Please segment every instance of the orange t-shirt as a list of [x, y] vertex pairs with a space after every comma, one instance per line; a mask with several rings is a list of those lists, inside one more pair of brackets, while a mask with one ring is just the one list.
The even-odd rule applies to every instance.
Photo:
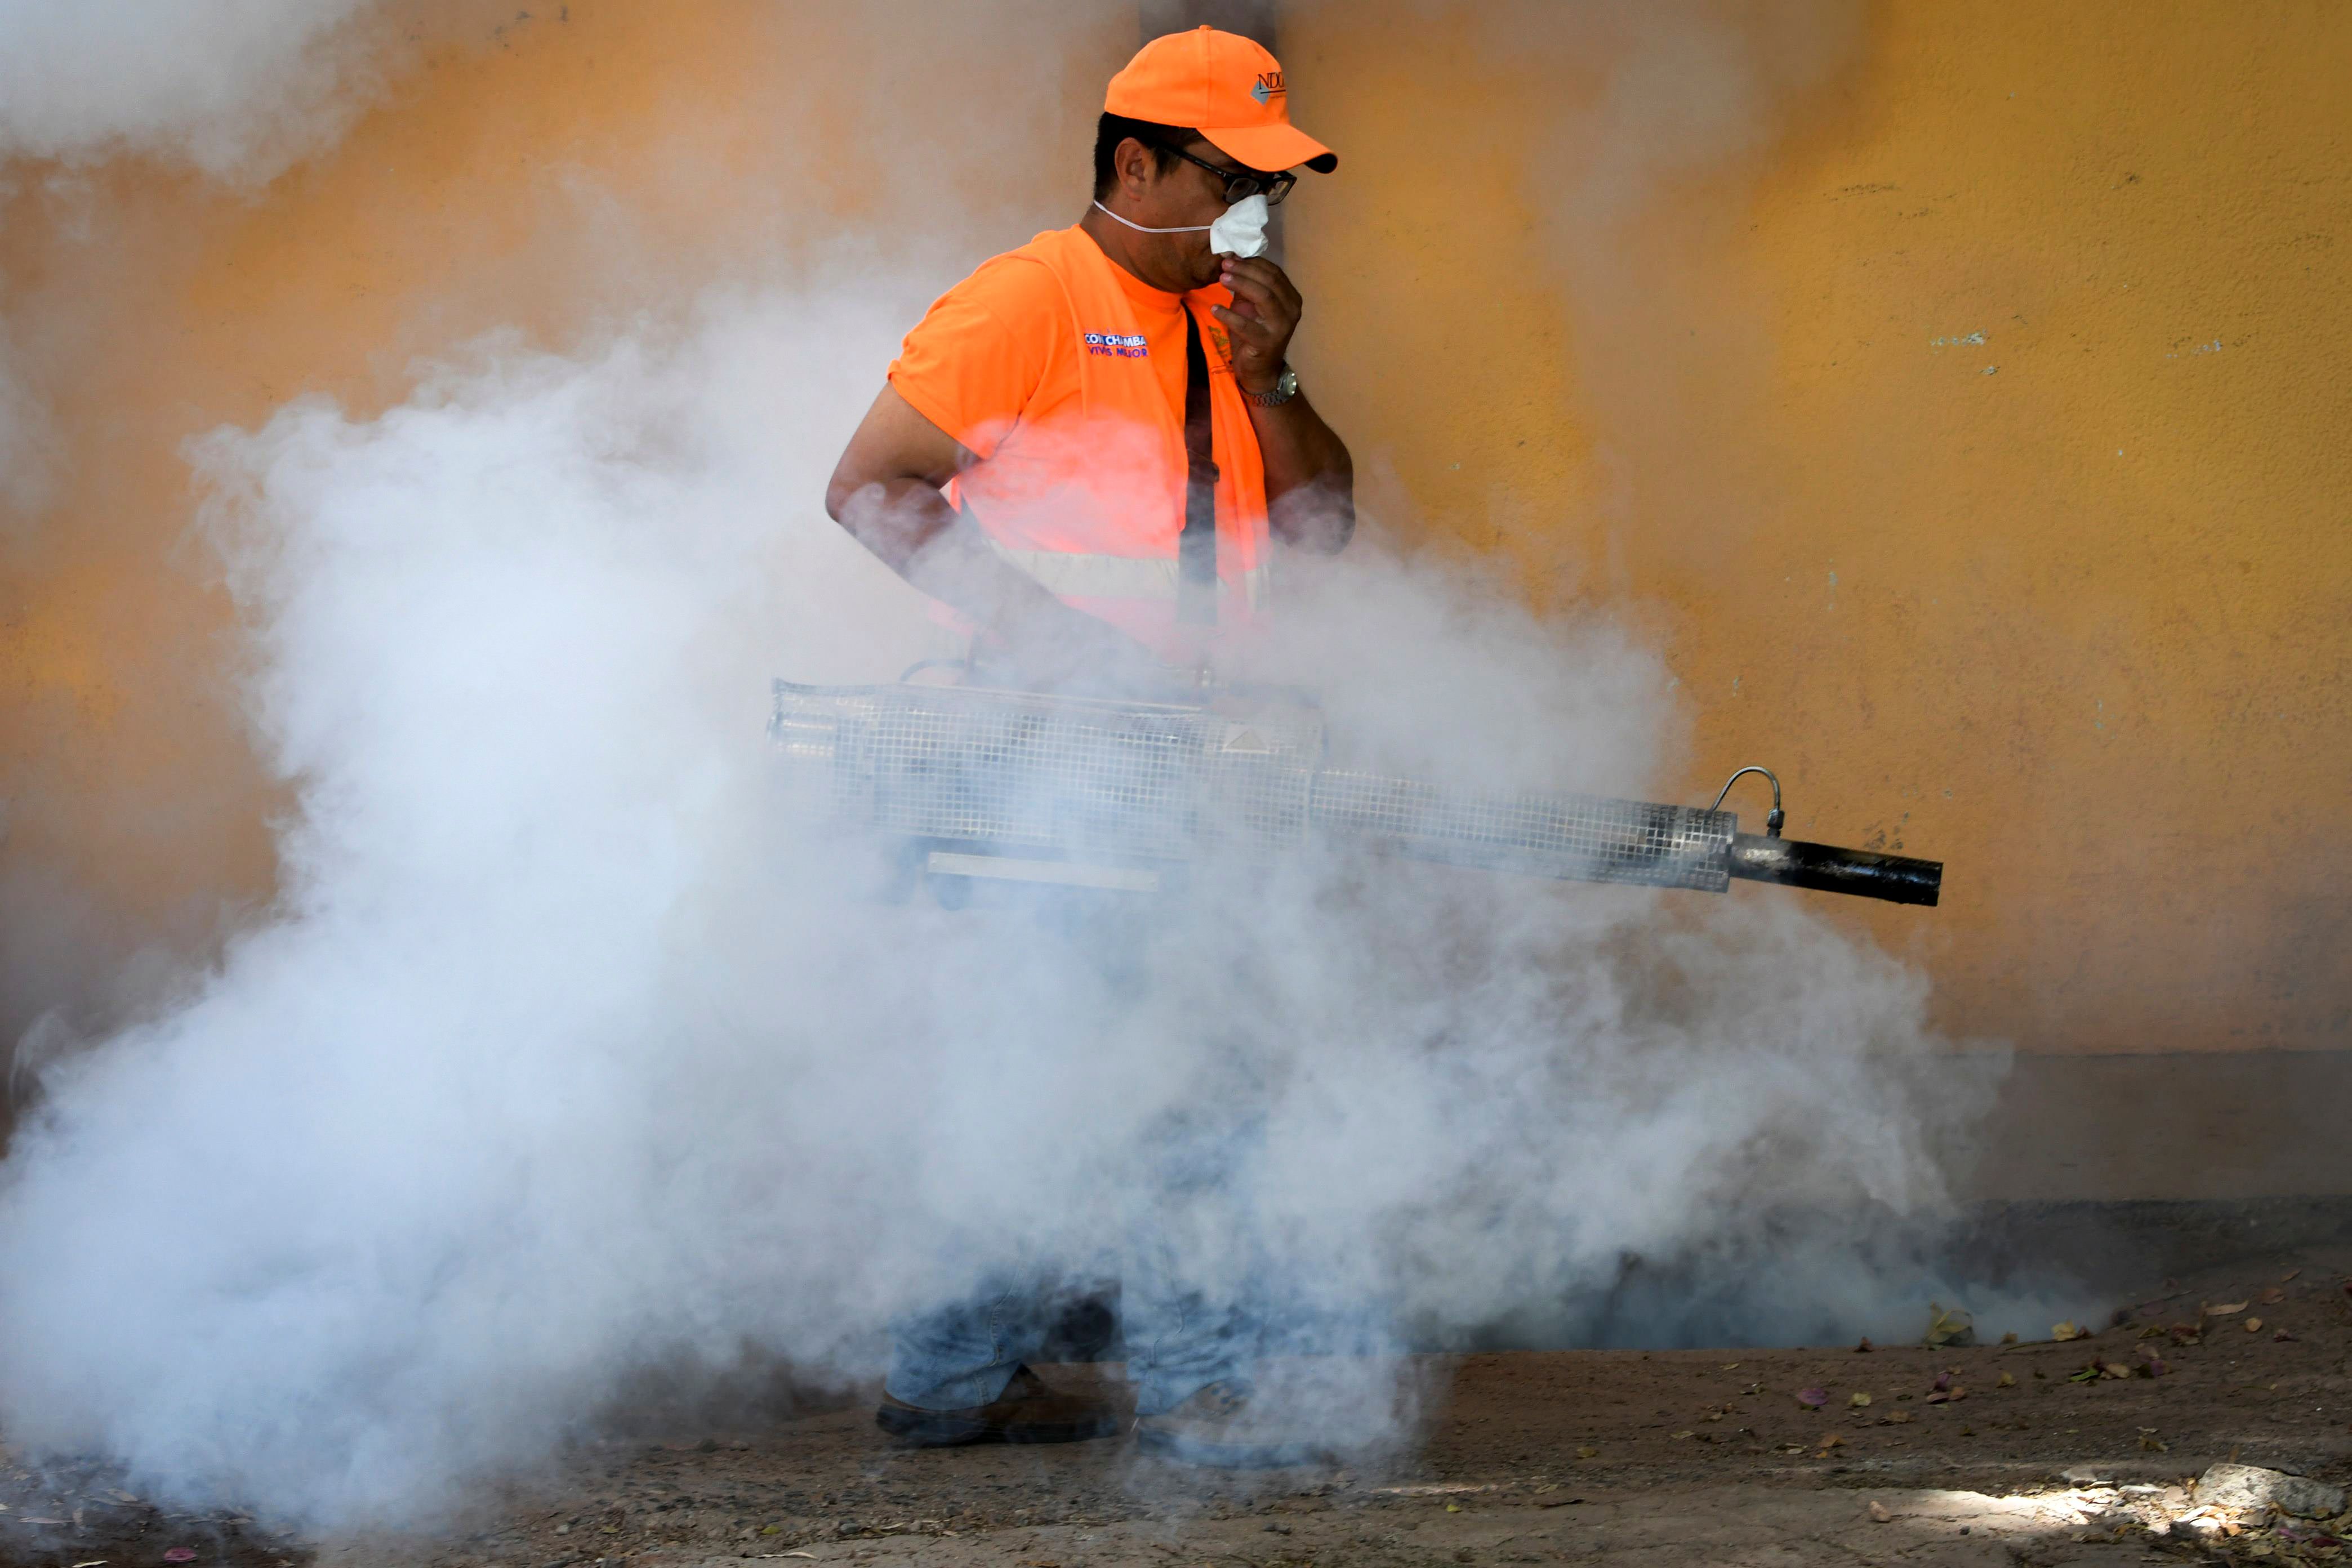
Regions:
[[[1003, 555], [1071, 605], [1109, 620], [1171, 657], [1182, 657], [1204, 626], [1232, 631], [1250, 620], [1266, 586], [1269, 554], [1262, 455], [1219, 328], [1204, 310], [1232, 298], [1222, 287], [1180, 295], [1150, 288], [1113, 262], [1081, 227], [1043, 233], [1025, 247], [990, 260], [933, 304], [889, 368], [889, 382], [909, 405], [974, 455], [950, 490]], [[1216, 472], [1214, 614], [1201, 617], [1200, 584], [1184, 586], [1181, 557], [1188, 471], [1183, 432], [1188, 313], [1201, 326]]]
[[[1072, 331], [1063, 290], [1048, 270], [1014, 256], [994, 257], [937, 300], [904, 341], [900, 355], [889, 366], [888, 381], [911, 406], [982, 460], [993, 458], [1007, 433], [1018, 423], [1043, 425], [1079, 412], [1079, 356], [1088, 347]], [[1148, 353], [1119, 356], [1147, 358], [1178, 421], [1182, 418], [1186, 387], [1185, 296], [1152, 289], [1116, 266], [1117, 279], [1133, 307]], [[1200, 294], [1216, 304], [1230, 304], [1231, 293], [1220, 287]], [[1213, 374], [1224, 370], [1213, 347], [1203, 343]], [[1137, 345], [1106, 343], [1115, 353]]]

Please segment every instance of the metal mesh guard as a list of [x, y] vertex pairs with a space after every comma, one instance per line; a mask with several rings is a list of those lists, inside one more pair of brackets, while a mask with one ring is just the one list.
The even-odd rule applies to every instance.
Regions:
[[1320, 770], [1322, 727], [1311, 710], [1278, 708], [1241, 713], [977, 689], [906, 686], [815, 687], [776, 681], [772, 735], [803, 783], [817, 785], [838, 817], [907, 836], [1119, 861], [1182, 861], [1215, 847], [1267, 853], [1305, 847], [1311, 835], [1380, 853], [1535, 875], [1722, 891], [1727, 886], [1735, 814], [1608, 798], [1542, 794], [1489, 798], [1368, 773]]
[[830, 763], [832, 805], [845, 816], [909, 836], [1118, 859], [1184, 860], [1216, 844], [1270, 850], [1297, 848], [1307, 841], [1308, 795], [1321, 742], [1319, 722], [1307, 713], [1269, 712], [1232, 719], [1206, 709], [1110, 702], [981, 689], [906, 686], [819, 688], [778, 681], [772, 734], [795, 762]]

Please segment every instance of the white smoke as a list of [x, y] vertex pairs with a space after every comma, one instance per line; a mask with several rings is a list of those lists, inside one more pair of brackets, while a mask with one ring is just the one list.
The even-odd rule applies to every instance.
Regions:
[[[1719, 900], [1383, 865], [1301, 863], [1069, 929], [1024, 913], [878, 901], [854, 847], [810, 840], [783, 813], [762, 729], [766, 679], [888, 680], [930, 639], [918, 599], [822, 517], [823, 481], [898, 336], [942, 279], [866, 275], [707, 297], [683, 329], [640, 327], [562, 356], [486, 342], [377, 419], [312, 401], [196, 444], [206, 526], [248, 628], [244, 681], [258, 745], [299, 803], [281, 830], [279, 904], [143, 1023], [76, 1052], [45, 1041], [42, 1097], [0, 1175], [0, 1427], [14, 1445], [118, 1455], [162, 1495], [226, 1495], [323, 1522], [427, 1513], [595, 1423], [643, 1368], [729, 1364], [749, 1349], [841, 1378], [870, 1374], [887, 1315], [1022, 1259], [1085, 1268], [1159, 1230], [1194, 1275], [1255, 1271], [1297, 1348], [1453, 1342], [1506, 1322], [1542, 1335], [1769, 1340], [1916, 1328], [1907, 1262], [1864, 1259], [1785, 1215], [1933, 1213], [1932, 1133], [1968, 1110], [1918, 1091], [1903, 1068], [1931, 1049], [1918, 975], [1813, 917], [1802, 896], [1743, 886]], [[1251, 674], [1316, 689], [1343, 747], [1397, 773], [1687, 798], [1668, 679], [1657, 657], [1604, 620], [1538, 623], [1498, 586], [1365, 542], [1338, 564], [1297, 563], [1279, 634]], [[0, 148], [75, 158], [140, 150], [240, 179], [267, 178], [349, 115], [355, 5], [193, 8], [37, 7], [0, 9]], [[1171, 1117], [1255, 1123], [1220, 1155], [1255, 1210], [1245, 1237], [1224, 1209], [1178, 1204], [1151, 1165]], [[1628, 1293], [1633, 1255], [1692, 1288]]]
[[214, 178], [264, 182], [292, 162], [330, 143], [373, 95], [378, 43], [358, 26], [376, 0], [0, 0], [0, 160], [48, 157], [79, 163], [132, 153], [193, 168]]
[[[1921, 1110], [1875, 1062], [1927, 1049], [1918, 977], [1811, 919], [1792, 896], [1744, 887], [1720, 900], [1402, 867], [1312, 865], [1139, 911], [1149, 935], [1119, 958], [1019, 914], [877, 902], [835, 852], [786, 828], [761, 729], [766, 678], [887, 679], [922, 646], [919, 603], [821, 516], [823, 479], [864, 397], [837, 367], [879, 364], [924, 290], [872, 282], [710, 299], [689, 331], [623, 337], [569, 359], [492, 342], [372, 423], [313, 401], [200, 444], [209, 526], [251, 628], [250, 711], [272, 763], [299, 791], [279, 907], [163, 1016], [52, 1066], [0, 1200], [0, 1421], [16, 1442], [114, 1452], [165, 1491], [225, 1492], [322, 1521], [430, 1509], [480, 1476], [529, 1465], [610, 1400], [632, 1371], [681, 1354], [719, 1365], [748, 1345], [846, 1376], [871, 1372], [881, 1321], [991, 1260], [1097, 1260], [1138, 1230], [1172, 1225], [1195, 1270], [1253, 1256], [1276, 1297], [1353, 1315], [1354, 1343], [1456, 1337], [1503, 1317], [1559, 1321], [1637, 1253], [1667, 1259], [1720, 1247], [1733, 1274], [1766, 1268], [1739, 1237], [1779, 1206], [1933, 1207]], [[1365, 546], [1361, 560], [1298, 577], [1289, 627], [1259, 672], [1313, 681], [1346, 743], [1385, 766], [1639, 792], [1673, 730], [1658, 662], [1604, 625], [1539, 626], [1495, 592]], [[1263, 1122], [1234, 1163], [1256, 1205], [1254, 1254], [1212, 1212], [1181, 1221], [1143, 1159], [1167, 1116], [1206, 1107]], [[1748, 1336], [1901, 1329], [1916, 1302], [1835, 1278], [1782, 1282], [1783, 1309]]]

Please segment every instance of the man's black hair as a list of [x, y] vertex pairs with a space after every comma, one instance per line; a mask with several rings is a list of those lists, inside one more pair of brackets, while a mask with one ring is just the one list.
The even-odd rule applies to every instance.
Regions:
[[1158, 171], [1165, 174], [1181, 161], [1171, 149], [1183, 147], [1199, 136], [1197, 130], [1161, 125], [1108, 113], [1100, 115], [1094, 153], [1095, 198], [1101, 201], [1116, 185], [1118, 177], [1115, 166], [1115, 152], [1123, 142], [1132, 137], [1151, 148]]

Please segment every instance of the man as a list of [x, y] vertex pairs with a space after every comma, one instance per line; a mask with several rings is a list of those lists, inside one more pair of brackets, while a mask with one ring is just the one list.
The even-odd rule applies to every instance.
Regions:
[[1153, 41], [1110, 84], [1095, 151], [1095, 200], [1078, 224], [991, 260], [938, 301], [908, 337], [883, 390], [847, 446], [827, 490], [827, 511], [909, 581], [961, 613], [978, 631], [982, 650], [1043, 687], [1144, 689], [1160, 682], [1162, 664], [1190, 665], [1263, 610], [1270, 537], [1311, 550], [1338, 550], [1354, 527], [1349, 452], [1299, 390], [1285, 359], [1302, 311], [1298, 291], [1273, 260], [1213, 251], [1210, 231], [1221, 220], [1287, 195], [1297, 164], [1328, 173], [1337, 157], [1288, 123], [1282, 68], [1251, 40], [1205, 27]]
[[[989, 261], [940, 300], [909, 335], [883, 390], [848, 444], [827, 489], [827, 511], [908, 581], [961, 614], [997, 675], [1037, 689], [1156, 695], [1264, 615], [1272, 542], [1328, 552], [1343, 547], [1354, 528], [1350, 456], [1300, 390], [1286, 357], [1302, 312], [1298, 290], [1262, 249], [1265, 207], [1287, 196], [1299, 166], [1328, 174], [1337, 157], [1289, 124], [1285, 75], [1273, 55], [1246, 38], [1204, 27], [1152, 41], [1110, 82], [1096, 142], [1094, 201], [1078, 223]], [[912, 1444], [1079, 1440], [1111, 1429], [1102, 1405], [1052, 1390], [1025, 1367], [1045, 1329], [1019, 1280], [1000, 1280], [966, 1302], [900, 1322], [879, 1424]], [[1289, 1462], [1300, 1455], [1276, 1418], [1249, 1396], [1255, 1326], [1245, 1302], [1207, 1300], [1147, 1257], [1129, 1272], [1125, 1304], [1139, 1443], [1179, 1458], [1224, 1466]]]

